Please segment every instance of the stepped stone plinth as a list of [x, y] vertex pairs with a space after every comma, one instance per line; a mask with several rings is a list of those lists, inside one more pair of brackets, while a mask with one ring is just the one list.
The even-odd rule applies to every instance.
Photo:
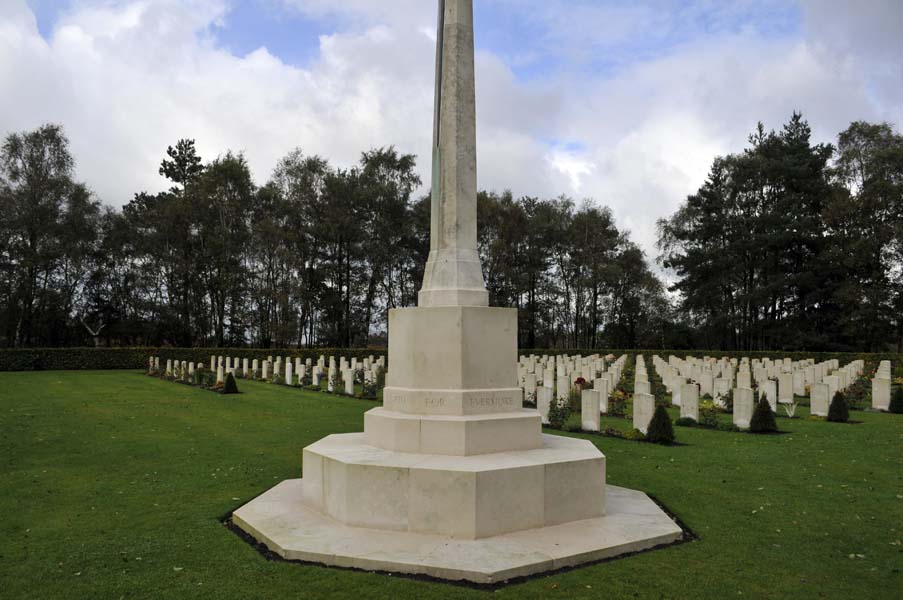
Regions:
[[417, 308], [390, 310], [388, 372], [383, 405], [366, 413], [363, 433], [328, 436], [303, 450], [303, 479], [286, 481], [233, 513], [233, 523], [282, 557], [325, 564], [490, 583], [638, 551], [680, 539], [682, 530], [644, 494], [606, 485], [606, 457], [589, 441], [542, 434], [540, 413], [523, 409], [523, 393], [517, 374], [517, 310], [489, 307], [478, 256], [476, 232], [476, 167], [472, 0], [440, 0], [431, 235], [431, 249]]

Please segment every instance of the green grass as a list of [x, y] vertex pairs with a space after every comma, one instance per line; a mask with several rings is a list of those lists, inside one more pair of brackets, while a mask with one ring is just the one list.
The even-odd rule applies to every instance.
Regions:
[[[900, 598], [903, 578], [903, 416], [854, 412], [859, 425], [779, 419], [786, 435], [765, 437], [676, 427], [682, 446], [670, 448], [587, 435], [608, 457], [608, 482], [652, 493], [700, 536], [697, 541], [489, 591], [426, 581], [269, 561], [220, 524], [220, 518], [283, 479], [300, 476], [301, 448], [330, 433], [361, 430], [364, 412], [375, 403], [240, 381], [241, 396], [221, 396], [127, 372], [0, 373], [0, 598], [23, 598], [725, 598]], [[630, 422], [606, 418], [604, 424], [627, 428]]]

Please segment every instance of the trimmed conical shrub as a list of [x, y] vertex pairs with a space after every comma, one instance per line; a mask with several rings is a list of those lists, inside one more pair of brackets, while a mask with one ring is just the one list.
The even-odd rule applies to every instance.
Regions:
[[849, 407], [843, 393], [839, 391], [835, 394], [829, 407], [827, 420], [831, 422], [848, 422], [849, 418]]
[[236, 381], [232, 373], [228, 373], [224, 383], [223, 394], [238, 394], [239, 392]]
[[660, 444], [667, 445], [674, 443], [675, 439], [675, 434], [671, 420], [666, 410], [662, 405], [657, 406], [649, 424], [646, 436], [647, 441]]
[[778, 431], [774, 413], [768, 400], [766, 395], [763, 393], [760, 399], [756, 406], [750, 421], [749, 431], [752, 433], [768, 433]]
[[892, 396], [889, 407], [889, 412], [897, 414], [903, 414], [903, 387], [896, 387]]

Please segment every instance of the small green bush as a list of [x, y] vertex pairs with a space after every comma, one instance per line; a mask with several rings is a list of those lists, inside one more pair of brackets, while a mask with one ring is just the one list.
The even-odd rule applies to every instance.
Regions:
[[845, 395], [845, 399], [847, 404], [848, 410], [863, 410], [867, 407], [870, 394], [870, 384], [865, 378], [860, 377], [849, 386]]
[[774, 413], [771, 408], [766, 395], [762, 394], [760, 399], [757, 403], [750, 421], [749, 431], [752, 433], [768, 433], [777, 431], [777, 425]]
[[830, 422], [840, 422], [844, 423], [849, 421], [849, 406], [843, 392], [838, 391], [835, 394], [829, 407], [827, 420]]
[[570, 388], [568, 395], [568, 404], [571, 411], [579, 411], [581, 407], [582, 389], [581, 384], [577, 384]]
[[898, 387], [894, 390], [889, 406], [889, 412], [897, 414], [903, 414], [903, 387]]
[[728, 392], [721, 397], [721, 401], [724, 407], [725, 412], [729, 413], [733, 413], [733, 396], [734, 392], [733, 389], [729, 389]]
[[226, 375], [226, 377], [222, 393], [227, 395], [232, 394], [238, 394], [239, 392], [235, 378], [231, 372]]
[[658, 405], [649, 424], [646, 436], [647, 441], [658, 444], [669, 445], [674, 443], [675, 439], [675, 435], [671, 420], [667, 412], [664, 407]]
[[700, 402], [699, 409], [700, 425], [711, 428], [717, 428], [719, 423], [718, 414], [718, 409], [712, 400]]
[[366, 399], [378, 399], [378, 389], [374, 382], [364, 382], [362, 385], [360, 397]]
[[643, 434], [640, 430], [634, 428], [628, 431], [623, 433], [620, 437], [627, 440], [636, 441], [643, 441], [647, 439], [647, 436]]
[[627, 410], [626, 401], [621, 398], [612, 397], [609, 401], [607, 415], [613, 417], [625, 417]]
[[570, 404], [568, 400], [556, 399], [551, 402], [549, 413], [549, 423], [552, 428], [560, 430], [564, 428], [570, 417], [571, 413]]
[[690, 417], [681, 417], [676, 420], [674, 424], [677, 426], [686, 427], [695, 427], [699, 424], [696, 420]]
[[211, 389], [215, 387], [216, 383], [216, 373], [212, 371], [206, 370], [202, 372], [202, 385], [207, 388]]

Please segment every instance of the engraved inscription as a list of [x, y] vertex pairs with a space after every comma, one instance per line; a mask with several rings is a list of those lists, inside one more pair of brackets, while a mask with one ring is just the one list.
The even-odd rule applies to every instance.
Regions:
[[441, 408], [445, 407], [446, 403], [445, 398], [441, 397], [428, 397], [426, 400], [426, 406], [429, 408]]
[[513, 407], [515, 403], [514, 398], [508, 395], [497, 396], [491, 395], [489, 396], [480, 396], [467, 398], [464, 405], [469, 409], [477, 409], [484, 408], [501, 409]]

